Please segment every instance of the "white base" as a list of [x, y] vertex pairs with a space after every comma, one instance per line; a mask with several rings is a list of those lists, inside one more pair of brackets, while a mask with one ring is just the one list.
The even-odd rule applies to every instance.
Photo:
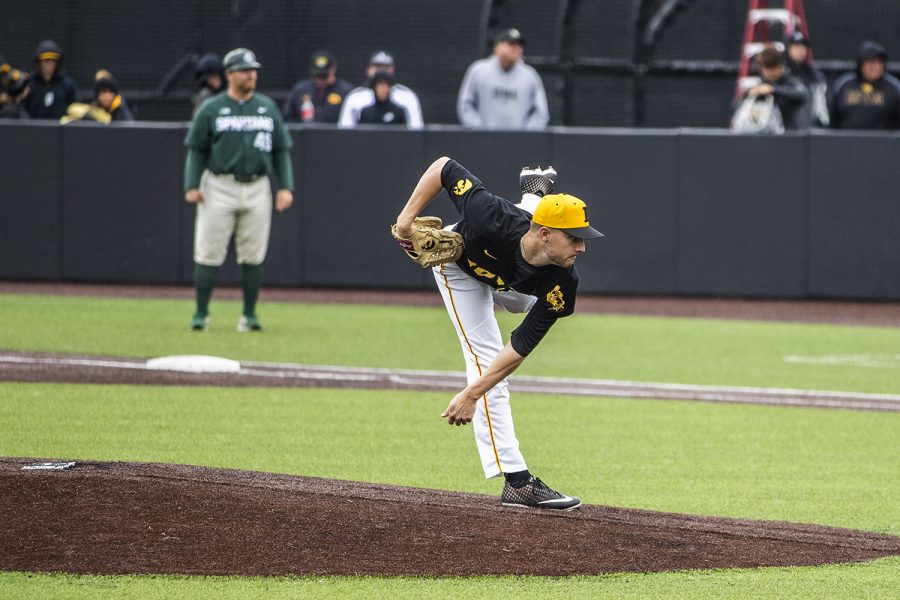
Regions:
[[159, 370], [201, 373], [209, 372], [218, 373], [237, 373], [241, 370], [240, 362], [233, 360], [219, 357], [200, 355], [184, 355], [180, 356], [169, 356], [151, 359], [147, 361], [146, 366], [147, 370]]

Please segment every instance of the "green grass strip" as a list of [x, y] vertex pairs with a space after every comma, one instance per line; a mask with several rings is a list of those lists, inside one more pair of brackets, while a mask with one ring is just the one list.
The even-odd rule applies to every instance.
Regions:
[[[0, 316], [7, 325], [0, 332], [0, 348], [10, 349], [151, 357], [178, 354], [206, 354], [244, 360], [462, 371], [464, 367], [458, 342], [443, 308], [322, 304], [261, 303], [259, 314], [267, 330], [261, 334], [236, 334], [235, 326], [241, 308], [238, 302], [213, 301], [211, 330], [202, 334], [187, 331], [193, 303], [182, 300], [67, 297], [32, 295], [0, 295]], [[871, 355], [896, 355], [900, 346], [900, 328], [885, 328], [693, 319], [631, 317], [578, 314], [560, 321], [519, 370], [524, 374], [703, 384], [900, 393], [900, 361], [881, 367], [786, 363], [787, 355], [818, 356], [836, 354]], [[520, 322], [521, 316], [501, 313], [500, 322], [506, 334]]]
[[291, 598], [367, 598], [393, 600], [397, 598], [457, 598], [461, 599], [526, 597], [531, 598], [600, 598], [631, 599], [658, 598], [703, 599], [791, 598], [817, 600], [824, 598], [894, 599], [900, 580], [900, 557], [862, 563], [813, 567], [699, 571], [644, 574], [616, 574], [586, 577], [482, 577], [462, 578], [292, 577], [248, 578], [169, 576], [85, 576], [58, 574], [0, 573], [0, 596], [24, 600], [49, 598], [77, 600], [99, 598], [150, 600], [160, 598], [272, 599]]

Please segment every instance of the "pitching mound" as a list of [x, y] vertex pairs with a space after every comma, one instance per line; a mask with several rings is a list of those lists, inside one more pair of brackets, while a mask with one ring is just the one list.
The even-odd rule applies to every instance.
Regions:
[[23, 466], [46, 459], [0, 458], [0, 569], [108, 574], [165, 573], [224, 575], [281, 575], [290, 574], [449, 575], [504, 574], [553, 575], [641, 572], [705, 568], [808, 565], [866, 560], [900, 553], [900, 537], [808, 525], [702, 517], [593, 506], [562, 514], [501, 507], [497, 497], [253, 472], [160, 464], [78, 462], [69, 471], [23, 470]]

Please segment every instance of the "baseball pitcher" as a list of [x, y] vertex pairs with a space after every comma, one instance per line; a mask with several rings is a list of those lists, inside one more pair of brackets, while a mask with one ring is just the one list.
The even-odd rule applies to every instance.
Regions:
[[[392, 229], [393, 236], [415, 262], [432, 268], [439, 289], [458, 336], [466, 362], [468, 385], [451, 400], [442, 415], [452, 426], [473, 423], [475, 438], [486, 478], [505, 476], [501, 500], [504, 505], [570, 511], [581, 504], [580, 499], [556, 492], [530, 473], [514, 430], [506, 378], [517, 369], [558, 319], [573, 314], [578, 283], [575, 259], [585, 251], [585, 239], [603, 236], [590, 225], [585, 202], [569, 194], [552, 194], [556, 171], [526, 168], [519, 177], [524, 196], [519, 206], [486, 190], [478, 178], [454, 160], [442, 156], [424, 172]], [[442, 230], [436, 217], [417, 217], [442, 189], [446, 190], [461, 217], [458, 223]], [[494, 311], [495, 304], [511, 312], [527, 313], [523, 321], [504, 346]]]

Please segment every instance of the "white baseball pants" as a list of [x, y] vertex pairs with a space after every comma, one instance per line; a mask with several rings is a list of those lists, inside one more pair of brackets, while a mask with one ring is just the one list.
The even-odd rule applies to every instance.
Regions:
[[[494, 312], [495, 304], [513, 313], [527, 312], [536, 301], [535, 297], [515, 292], [498, 292], [474, 279], [452, 262], [432, 269], [446, 308], [459, 338], [466, 365], [467, 380], [470, 384], [486, 370], [504, 345]], [[507, 473], [525, 470], [527, 466], [516, 438], [509, 399], [508, 384], [504, 378], [479, 401], [473, 421], [474, 433], [485, 476], [491, 478]]]
[[236, 256], [238, 264], [259, 265], [265, 260], [270, 234], [272, 207], [272, 197], [269, 177], [262, 177], [250, 183], [239, 183], [231, 175], [217, 175], [205, 170], [201, 178], [200, 189], [204, 199], [197, 207], [195, 230], [194, 261], [199, 264], [218, 267], [224, 263], [230, 238], [234, 233]]

